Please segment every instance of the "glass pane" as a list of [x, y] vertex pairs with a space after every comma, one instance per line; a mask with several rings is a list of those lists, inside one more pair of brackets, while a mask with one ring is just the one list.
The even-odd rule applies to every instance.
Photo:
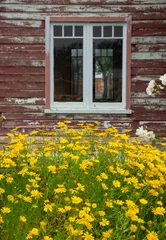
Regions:
[[112, 26], [104, 26], [104, 37], [112, 37]]
[[101, 37], [101, 26], [94, 26], [93, 29], [93, 37]]
[[54, 39], [54, 101], [63, 102], [82, 102], [83, 100], [83, 45], [83, 39], [75, 38], [62, 38], [60, 39]]
[[54, 36], [62, 36], [62, 26], [55, 25], [54, 28]]
[[83, 26], [75, 26], [75, 36], [83, 36]]
[[72, 32], [72, 26], [64, 26], [64, 36], [72, 36], [73, 35]]
[[123, 27], [121, 26], [115, 26], [114, 29], [114, 37], [123, 37]]
[[122, 40], [120, 39], [94, 39], [93, 42], [93, 102], [121, 102], [122, 100]]

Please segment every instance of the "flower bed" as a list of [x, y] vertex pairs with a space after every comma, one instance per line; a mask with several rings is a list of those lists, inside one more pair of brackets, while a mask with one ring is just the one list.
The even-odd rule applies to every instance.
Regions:
[[[38, 131], [32, 132], [29, 134], [21, 134], [16, 130], [9, 134], [10, 140], [9, 144], [0, 151], [0, 239], [7, 240], [22, 240], [26, 239], [45, 240], [61, 240], [65, 239], [78, 240], [105, 240], [109, 239], [126, 240], [139, 240], [143, 239], [150, 240], [165, 239], [166, 233], [165, 211], [164, 202], [166, 198], [165, 189], [166, 181], [165, 177], [166, 169], [166, 153], [154, 148], [148, 144], [142, 144], [133, 139], [132, 142], [127, 134], [119, 134], [116, 128], [109, 128], [99, 133], [97, 126], [99, 123], [79, 125], [79, 129], [69, 128], [70, 122], [59, 122], [59, 128], [52, 132], [46, 132], [43, 127]], [[37, 144], [37, 135], [40, 135], [42, 141], [41, 144]]]

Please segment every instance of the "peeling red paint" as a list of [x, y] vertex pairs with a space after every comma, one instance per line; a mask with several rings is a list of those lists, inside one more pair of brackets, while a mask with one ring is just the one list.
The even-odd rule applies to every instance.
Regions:
[[[7, 120], [0, 124], [0, 136], [5, 135], [9, 131], [16, 126], [20, 126], [20, 131], [28, 132], [43, 124], [50, 128], [56, 125], [58, 121], [69, 119], [72, 121], [72, 126], [76, 128], [78, 121], [93, 121], [97, 119], [102, 122], [101, 128], [107, 125], [115, 125], [118, 129], [131, 128], [134, 134], [136, 128], [142, 124], [147, 126], [151, 130], [162, 136], [166, 136], [166, 93], [162, 93], [154, 98], [147, 96], [145, 90], [150, 79], [158, 80], [161, 74], [165, 74], [166, 64], [166, 14], [165, 12], [166, 4], [165, 0], [125, 0], [21, 0], [1, 0], [0, 35], [0, 113], [4, 115]], [[131, 32], [131, 85], [127, 86], [128, 90], [131, 86], [131, 108], [133, 112], [131, 115], [91, 114], [86, 115], [82, 114], [44, 114], [45, 102], [46, 98], [46, 107], [50, 108], [49, 90], [51, 86], [45, 84], [45, 79], [49, 78], [50, 74], [48, 68], [45, 72], [45, 63], [49, 64], [49, 49], [45, 49], [45, 38], [47, 38], [47, 32], [45, 36], [45, 16], [50, 16], [51, 22], [63, 16], [65, 21], [69, 17], [73, 20], [77, 21], [81, 18], [86, 20], [92, 18], [96, 21], [103, 19], [106, 23], [112, 15], [115, 21], [121, 17], [122, 21], [130, 16], [132, 17]], [[130, 104], [130, 100], [128, 97], [128, 108]]]

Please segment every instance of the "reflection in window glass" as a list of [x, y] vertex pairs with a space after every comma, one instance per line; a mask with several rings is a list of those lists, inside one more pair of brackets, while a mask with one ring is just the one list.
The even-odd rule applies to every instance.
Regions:
[[83, 45], [83, 39], [75, 38], [55, 38], [54, 41], [54, 101], [65, 102], [82, 102], [83, 100]]
[[55, 25], [54, 28], [54, 36], [62, 36], [62, 26]]
[[93, 102], [121, 102], [122, 100], [122, 40], [112, 39], [94, 39], [93, 42], [93, 97]]
[[101, 37], [101, 26], [94, 26], [93, 29], [93, 37]]
[[114, 37], [122, 37], [123, 35], [123, 27], [121, 26], [115, 26], [114, 29]]
[[64, 36], [72, 36], [73, 35], [72, 30], [72, 26], [64, 26]]
[[112, 26], [104, 26], [104, 37], [112, 37]]
[[79, 37], [83, 36], [83, 26], [75, 26], [75, 35], [76, 37], [81, 36]]

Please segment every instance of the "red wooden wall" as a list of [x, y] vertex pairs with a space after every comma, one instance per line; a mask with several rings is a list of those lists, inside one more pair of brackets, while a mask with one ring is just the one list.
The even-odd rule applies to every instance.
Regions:
[[[134, 130], [141, 125], [147, 126], [149, 130], [153, 130], [157, 135], [166, 136], [166, 94], [162, 93], [154, 98], [147, 96], [145, 90], [149, 81], [152, 79], [156, 80], [162, 75], [166, 73], [166, 0], [1, 0], [0, 3], [0, 114], [5, 116], [6, 120], [0, 124], [0, 134], [1, 138], [14, 127], [19, 126], [24, 132], [29, 131], [43, 124], [49, 127], [55, 127], [57, 121], [65, 119], [71, 119], [74, 126], [78, 121], [86, 120], [90, 121], [97, 120], [102, 121], [102, 127], [113, 125], [121, 129], [128, 128]], [[133, 112], [131, 115], [82, 115], [77, 114], [59, 115], [52, 115], [44, 114], [45, 102], [45, 16], [78, 16], [78, 12], [80, 16], [90, 17], [99, 16], [132, 16], [131, 77], [131, 108]]]

